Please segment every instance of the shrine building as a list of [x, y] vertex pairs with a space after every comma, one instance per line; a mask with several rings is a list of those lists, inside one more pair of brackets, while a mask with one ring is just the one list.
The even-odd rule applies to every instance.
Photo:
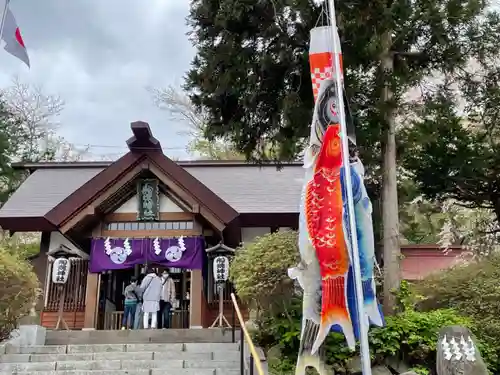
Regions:
[[[194, 328], [209, 327], [218, 315], [218, 303], [212, 267], [216, 255], [231, 255], [236, 247], [261, 235], [285, 228], [297, 229], [299, 199], [304, 176], [300, 163], [286, 164], [279, 171], [274, 164], [259, 166], [242, 162], [222, 161], [200, 161], [174, 162], [164, 154], [159, 141], [154, 138], [147, 123], [134, 121], [131, 125], [133, 136], [126, 141], [129, 152], [115, 162], [55, 162], [18, 164], [14, 167], [27, 173], [27, 178], [0, 210], [0, 227], [11, 232], [41, 232], [40, 253], [32, 259], [43, 290], [37, 309], [43, 326], [53, 328], [58, 317], [59, 299], [57, 284], [52, 284], [51, 267], [56, 253], [70, 254], [71, 266], [64, 299], [64, 319], [71, 329], [119, 329], [123, 311], [122, 293], [131, 276], [138, 276], [150, 264], [160, 270], [167, 268], [175, 281], [178, 302], [173, 310], [173, 328]], [[230, 312], [230, 294], [233, 290], [229, 281], [224, 290], [224, 304]]]
[[[219, 314], [217, 289], [213, 273], [213, 259], [219, 255], [231, 256], [241, 243], [247, 243], [264, 234], [290, 228], [297, 229], [299, 202], [304, 177], [302, 163], [285, 164], [278, 170], [276, 165], [268, 164], [262, 166], [236, 161], [198, 161], [174, 162], [163, 154], [159, 141], [154, 138], [147, 123], [134, 121], [131, 125], [133, 136], [126, 142], [130, 152], [114, 162], [54, 162], [18, 164], [13, 167], [28, 174], [26, 180], [0, 209], [0, 227], [11, 232], [41, 232], [40, 253], [30, 259], [43, 289], [37, 308], [42, 326], [54, 328], [58, 319], [61, 293], [52, 280], [52, 265], [57, 255], [63, 253], [70, 256], [70, 272], [64, 296], [64, 319], [71, 329], [120, 329], [123, 315], [123, 291], [131, 276], [142, 274], [148, 264], [159, 270], [168, 269], [176, 284], [177, 303], [172, 312], [173, 328], [209, 328]], [[446, 254], [436, 245], [406, 245], [401, 248], [404, 258], [401, 265], [403, 278], [414, 281], [454, 264], [463, 249], [459, 248]], [[234, 290], [228, 281], [223, 294], [225, 317], [232, 314], [230, 295]]]

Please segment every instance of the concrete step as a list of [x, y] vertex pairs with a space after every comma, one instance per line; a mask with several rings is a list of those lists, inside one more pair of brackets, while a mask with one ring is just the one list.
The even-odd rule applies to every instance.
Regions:
[[210, 360], [206, 361], [194, 360], [175, 360], [111, 360], [89, 361], [71, 361], [49, 362], [6, 363], [0, 363], [0, 372], [14, 374], [20, 372], [26, 372], [31, 373], [39, 371], [84, 371], [98, 370], [102, 371], [115, 370], [136, 370], [163, 369], [167, 370], [182, 369], [203, 369], [215, 371], [217, 369], [226, 369], [237, 370], [239, 367], [239, 361], [220, 361]]
[[[87, 331], [47, 331], [45, 344], [50, 345], [58, 345], [73, 344], [77, 345], [86, 344], [104, 344], [151, 343], [232, 343], [232, 332], [229, 328], [223, 332], [218, 329], [176, 329], [154, 330], [117, 330], [105, 331], [101, 330]], [[238, 340], [240, 336], [239, 330], [236, 330], [235, 336]]]
[[19, 347], [11, 345], [0, 346], [0, 375], [205, 375], [240, 375], [240, 349], [238, 343], [232, 343], [231, 331], [195, 329], [197, 330], [153, 330], [131, 331], [67, 331], [47, 332], [46, 345], [42, 346]]
[[0, 375], [240, 375], [240, 370], [218, 369], [213, 370], [211, 369], [154, 369], [150, 370], [119, 370], [91, 371], [84, 370], [78, 371], [45, 371], [23, 372], [0, 372]]
[[40, 362], [58, 362], [75, 361], [128, 360], [167, 360], [171, 359], [209, 361], [209, 360], [232, 361], [239, 361], [240, 357], [240, 351], [212, 352], [191, 352], [183, 351], [179, 352], [173, 351], [153, 352], [141, 351], [139, 352], [101, 352], [89, 353], [67, 354], [7, 354], [0, 357], [0, 363], [17, 363]]
[[178, 352], [204, 353], [221, 352], [228, 352], [239, 351], [239, 344], [229, 343], [214, 343], [210, 344], [202, 343], [170, 344], [172, 343], [158, 344], [149, 343], [147, 344], [106, 344], [84, 345], [50, 345], [40, 346], [20, 347], [9, 345], [2, 346], [3, 353], [8, 354], [29, 354], [33, 355], [38, 354], [42, 355], [51, 354], [73, 354], [96, 353], [131, 352]]

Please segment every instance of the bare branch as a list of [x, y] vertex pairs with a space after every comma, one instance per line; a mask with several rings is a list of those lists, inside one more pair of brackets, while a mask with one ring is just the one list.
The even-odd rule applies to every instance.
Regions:
[[0, 93], [6, 102], [8, 106], [18, 117], [26, 127], [40, 128], [49, 132], [57, 130], [60, 124], [57, 120], [65, 105], [64, 101], [58, 96], [45, 94], [41, 86], [30, 85], [21, 82], [18, 76], [14, 76], [12, 80], [12, 85], [0, 91]]
[[51, 95], [44, 93], [42, 87], [21, 82], [18, 76], [14, 76], [11, 86], [0, 90], [0, 95], [3, 99], [8, 109], [16, 118], [19, 122], [18, 133], [11, 138], [16, 142], [13, 158], [32, 161], [51, 160], [59, 160], [64, 161], [81, 159], [88, 152], [88, 148], [78, 149], [56, 134], [60, 126], [58, 119], [65, 105], [64, 101], [57, 95]]
[[182, 92], [171, 85], [161, 89], [155, 88], [148, 88], [148, 91], [152, 94], [155, 105], [159, 108], [168, 112], [170, 116], [171, 120], [184, 122], [189, 128], [189, 130], [183, 131], [180, 134], [189, 135], [195, 137], [199, 137], [203, 135], [204, 125], [206, 122], [206, 117], [202, 112], [197, 110], [190, 100], [188, 96], [182, 93]]
[[186, 129], [178, 133], [189, 136], [191, 139], [186, 148], [188, 152], [196, 156], [200, 156], [204, 158], [216, 160], [241, 160], [245, 158], [238, 152], [224, 139], [217, 139], [208, 141], [204, 138], [205, 134], [205, 126], [208, 122], [208, 118], [204, 112], [197, 109], [186, 95], [181, 90], [171, 86], [160, 89], [148, 87], [147, 89], [152, 95], [155, 105], [169, 114], [171, 120], [176, 121], [180, 121], [186, 125]]

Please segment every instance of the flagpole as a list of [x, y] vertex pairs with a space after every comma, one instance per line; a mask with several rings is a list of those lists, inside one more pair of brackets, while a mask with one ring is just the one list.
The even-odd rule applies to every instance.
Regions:
[[5, 26], [6, 12], [7, 12], [10, 1], [11, 0], [5, 0], [4, 10], [3, 10], [1, 23], [0, 26], [0, 42], [3, 36], [4, 24]]
[[352, 261], [356, 294], [356, 302], [358, 314], [360, 337], [360, 350], [363, 375], [372, 375], [368, 336], [368, 328], [364, 311], [364, 304], [359, 255], [358, 241], [357, 237], [352, 186], [350, 162], [346, 120], [343, 96], [341, 68], [339, 52], [341, 48], [337, 34], [336, 14], [334, 4], [334, 0], [328, 0], [328, 4], [334, 47], [334, 51], [333, 56], [334, 62], [336, 86], [338, 102], [339, 106], [338, 111], [341, 131], [342, 151], [342, 156], [344, 171], [350, 232], [351, 236], [352, 257]]

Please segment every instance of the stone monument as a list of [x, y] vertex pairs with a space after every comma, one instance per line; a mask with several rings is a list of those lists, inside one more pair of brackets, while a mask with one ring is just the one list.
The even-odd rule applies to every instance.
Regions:
[[448, 326], [440, 329], [437, 347], [437, 356], [436, 365], [437, 375], [488, 375], [488, 371], [486, 366], [477, 347], [474, 337], [468, 328], [460, 326]]

